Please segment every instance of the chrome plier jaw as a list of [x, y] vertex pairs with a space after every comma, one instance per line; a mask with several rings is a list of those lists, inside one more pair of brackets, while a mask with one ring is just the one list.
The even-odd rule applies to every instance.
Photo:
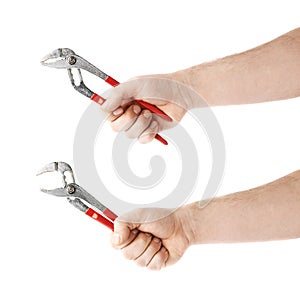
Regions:
[[[77, 54], [72, 50], [68, 48], [60, 48], [53, 51], [49, 54], [44, 57], [41, 62], [42, 65], [54, 68], [63, 69], [68, 69], [69, 78], [73, 87], [79, 92], [90, 99], [95, 93], [92, 91], [85, 85], [80, 69], [86, 70], [87, 71], [104, 80], [107, 80], [108, 75]], [[75, 83], [74, 77], [72, 69], [76, 68], [78, 73], [79, 79], [79, 84]]]
[[68, 48], [58, 48], [47, 55], [42, 59], [41, 64], [45, 66], [62, 69], [73, 69], [71, 68], [83, 69], [91, 73], [104, 80], [108, 77], [108, 75], [77, 54], [72, 50]]
[[[74, 176], [72, 169], [67, 163], [63, 162], [54, 162], [47, 165], [40, 170], [37, 174], [38, 175], [48, 172], [52, 172], [56, 171], [62, 174], [63, 187], [56, 188], [50, 190], [41, 188], [41, 191], [48, 194], [59, 197], [64, 197], [74, 206], [81, 211], [113, 230], [113, 223], [117, 216], [105, 206], [80, 186], [75, 183]], [[69, 171], [71, 179], [67, 181], [65, 173]], [[95, 211], [92, 207], [96, 208], [99, 212]]]

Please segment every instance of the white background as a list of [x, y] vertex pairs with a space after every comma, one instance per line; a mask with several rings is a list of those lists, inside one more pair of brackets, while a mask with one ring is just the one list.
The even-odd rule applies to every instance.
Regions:
[[[179, 263], [158, 273], [139, 268], [111, 248], [107, 229], [81, 214], [62, 200], [40, 194], [35, 176], [36, 170], [48, 162], [60, 160], [72, 163], [73, 139], [78, 121], [89, 102], [70, 88], [66, 72], [44, 68], [38, 63], [44, 55], [58, 47], [70, 47], [121, 81], [137, 75], [170, 72], [254, 47], [299, 26], [299, 1], [188, 1], [56, 1], [2, 1], [0, 9], [1, 41], [1, 144], [0, 277], [0, 299], [98, 299], [102, 298], [149, 299], [179, 298], [192, 299], [299, 299], [300, 240], [245, 244], [193, 246]], [[282, 102], [240, 107], [230, 107], [214, 109], [222, 128], [226, 144], [226, 171], [219, 195], [253, 187], [280, 177], [300, 168], [299, 117], [299, 98]], [[104, 83], [99, 82], [97, 93], [108, 88]], [[196, 192], [190, 201], [198, 200]]]

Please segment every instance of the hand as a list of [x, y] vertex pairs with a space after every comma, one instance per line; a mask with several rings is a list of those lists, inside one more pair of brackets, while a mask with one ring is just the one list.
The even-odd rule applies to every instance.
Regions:
[[[159, 270], [164, 267], [173, 264], [179, 260], [191, 243], [190, 236], [190, 230], [188, 227], [189, 221], [184, 208], [178, 209], [174, 212], [164, 209], [148, 208], [150, 209], [138, 209], [122, 217], [122, 222], [119, 217], [115, 222], [114, 232], [112, 234], [111, 241], [114, 248], [121, 250], [125, 258], [135, 261], [139, 266], [146, 267], [152, 270]], [[137, 220], [142, 221], [137, 223]]]
[[[192, 108], [200, 96], [188, 87], [178, 82], [170, 75], [149, 75], [135, 78], [120, 85], [108, 91], [101, 96], [107, 100], [102, 106], [104, 110], [110, 113], [110, 119], [113, 130], [118, 131], [124, 131], [129, 138], [138, 138], [141, 143], [147, 143], [151, 141], [158, 132], [175, 126], [182, 118], [188, 109]], [[155, 105], [171, 117], [173, 121], [169, 122], [162, 119], [148, 110], [141, 107], [133, 100], [141, 99]]]

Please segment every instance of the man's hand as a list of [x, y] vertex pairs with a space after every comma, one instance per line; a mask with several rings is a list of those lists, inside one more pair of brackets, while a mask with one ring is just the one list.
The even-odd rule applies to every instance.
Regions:
[[[189, 222], [184, 208], [180, 208], [174, 212], [168, 211], [164, 209], [138, 209], [127, 215], [122, 217], [125, 221], [115, 221], [115, 228], [111, 238], [113, 247], [122, 251], [125, 258], [135, 261], [139, 266], [147, 267], [152, 270], [159, 270], [164, 267], [173, 264], [179, 260], [191, 243], [190, 238], [190, 230], [188, 227]], [[142, 222], [136, 223], [137, 218]], [[134, 220], [134, 223], [128, 220]], [[157, 216], [157, 220], [153, 219]]]
[[[140, 76], [128, 81], [110, 90], [101, 96], [107, 100], [102, 106], [103, 110], [111, 114], [110, 120], [113, 129], [117, 131], [124, 131], [129, 138], [138, 138], [141, 143], [150, 142], [158, 132], [174, 126], [181, 120], [187, 110], [198, 107], [226, 105], [247, 104], [285, 99], [300, 96], [299, 78], [300, 74], [300, 27], [272, 41], [240, 54], [236, 54], [220, 59], [168, 74]], [[175, 121], [170, 123], [162, 119], [134, 104], [134, 99], [141, 99], [157, 106], [171, 117]]]
[[115, 223], [115, 231], [112, 235], [112, 243], [115, 248], [121, 250], [126, 258], [133, 260], [140, 266], [146, 266], [150, 269], [158, 270], [165, 266], [171, 265], [179, 260], [189, 246], [195, 244], [248, 242], [276, 240], [296, 238], [300, 238], [300, 170], [270, 183], [248, 190], [211, 199], [200, 206], [199, 201], [184, 206], [173, 212], [165, 209], [141, 209], [135, 210], [127, 215], [119, 217]]
[[[152, 75], [137, 77], [119, 85], [109, 90], [100, 96], [108, 100], [102, 105], [102, 109], [109, 113], [112, 128], [116, 131], [124, 131], [129, 138], [138, 138], [141, 143], [146, 143], [151, 141], [157, 133], [175, 126], [180, 122], [186, 111], [196, 106], [196, 103], [202, 102], [199, 94], [186, 85], [177, 81], [171, 74], [165, 74], [163, 75]], [[169, 122], [154, 114], [138, 105], [139, 104], [133, 101], [136, 99], [141, 99], [156, 106], [161, 110], [171, 117], [173, 121]]]

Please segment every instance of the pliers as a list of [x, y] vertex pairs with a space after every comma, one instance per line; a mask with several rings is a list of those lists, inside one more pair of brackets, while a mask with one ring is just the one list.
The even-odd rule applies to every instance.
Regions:
[[[68, 48], [59, 48], [47, 55], [42, 59], [41, 64], [50, 67], [62, 69], [67, 69], [71, 83], [76, 90], [85, 96], [89, 98], [97, 103], [101, 105], [105, 102], [104, 98], [90, 90], [85, 84], [81, 73], [81, 69], [85, 70], [99, 77], [109, 84], [114, 87], [120, 84], [119, 82], [96, 67], [83, 58], [78, 55], [72, 50]], [[173, 119], [164, 112], [154, 105], [153, 105], [142, 100], [135, 100], [136, 103], [154, 113], [170, 123]], [[77, 69], [80, 82], [76, 85], [72, 71], [72, 67]], [[166, 145], [169, 143], [157, 133], [155, 138], [162, 143]]]
[[[97, 221], [103, 224], [112, 230], [114, 230], [114, 220], [118, 217], [113, 212], [101, 203], [79, 185], [75, 183], [74, 174], [72, 168], [67, 163], [63, 162], [53, 162], [48, 164], [38, 171], [37, 176], [47, 172], [52, 172], [56, 171], [62, 174], [63, 187], [50, 190], [44, 189], [42, 187], [41, 191], [48, 194], [60, 197], [66, 197], [70, 204], [71, 204], [78, 209]], [[70, 174], [70, 182], [68, 182], [65, 172]], [[95, 209], [91, 208], [94, 207]]]

